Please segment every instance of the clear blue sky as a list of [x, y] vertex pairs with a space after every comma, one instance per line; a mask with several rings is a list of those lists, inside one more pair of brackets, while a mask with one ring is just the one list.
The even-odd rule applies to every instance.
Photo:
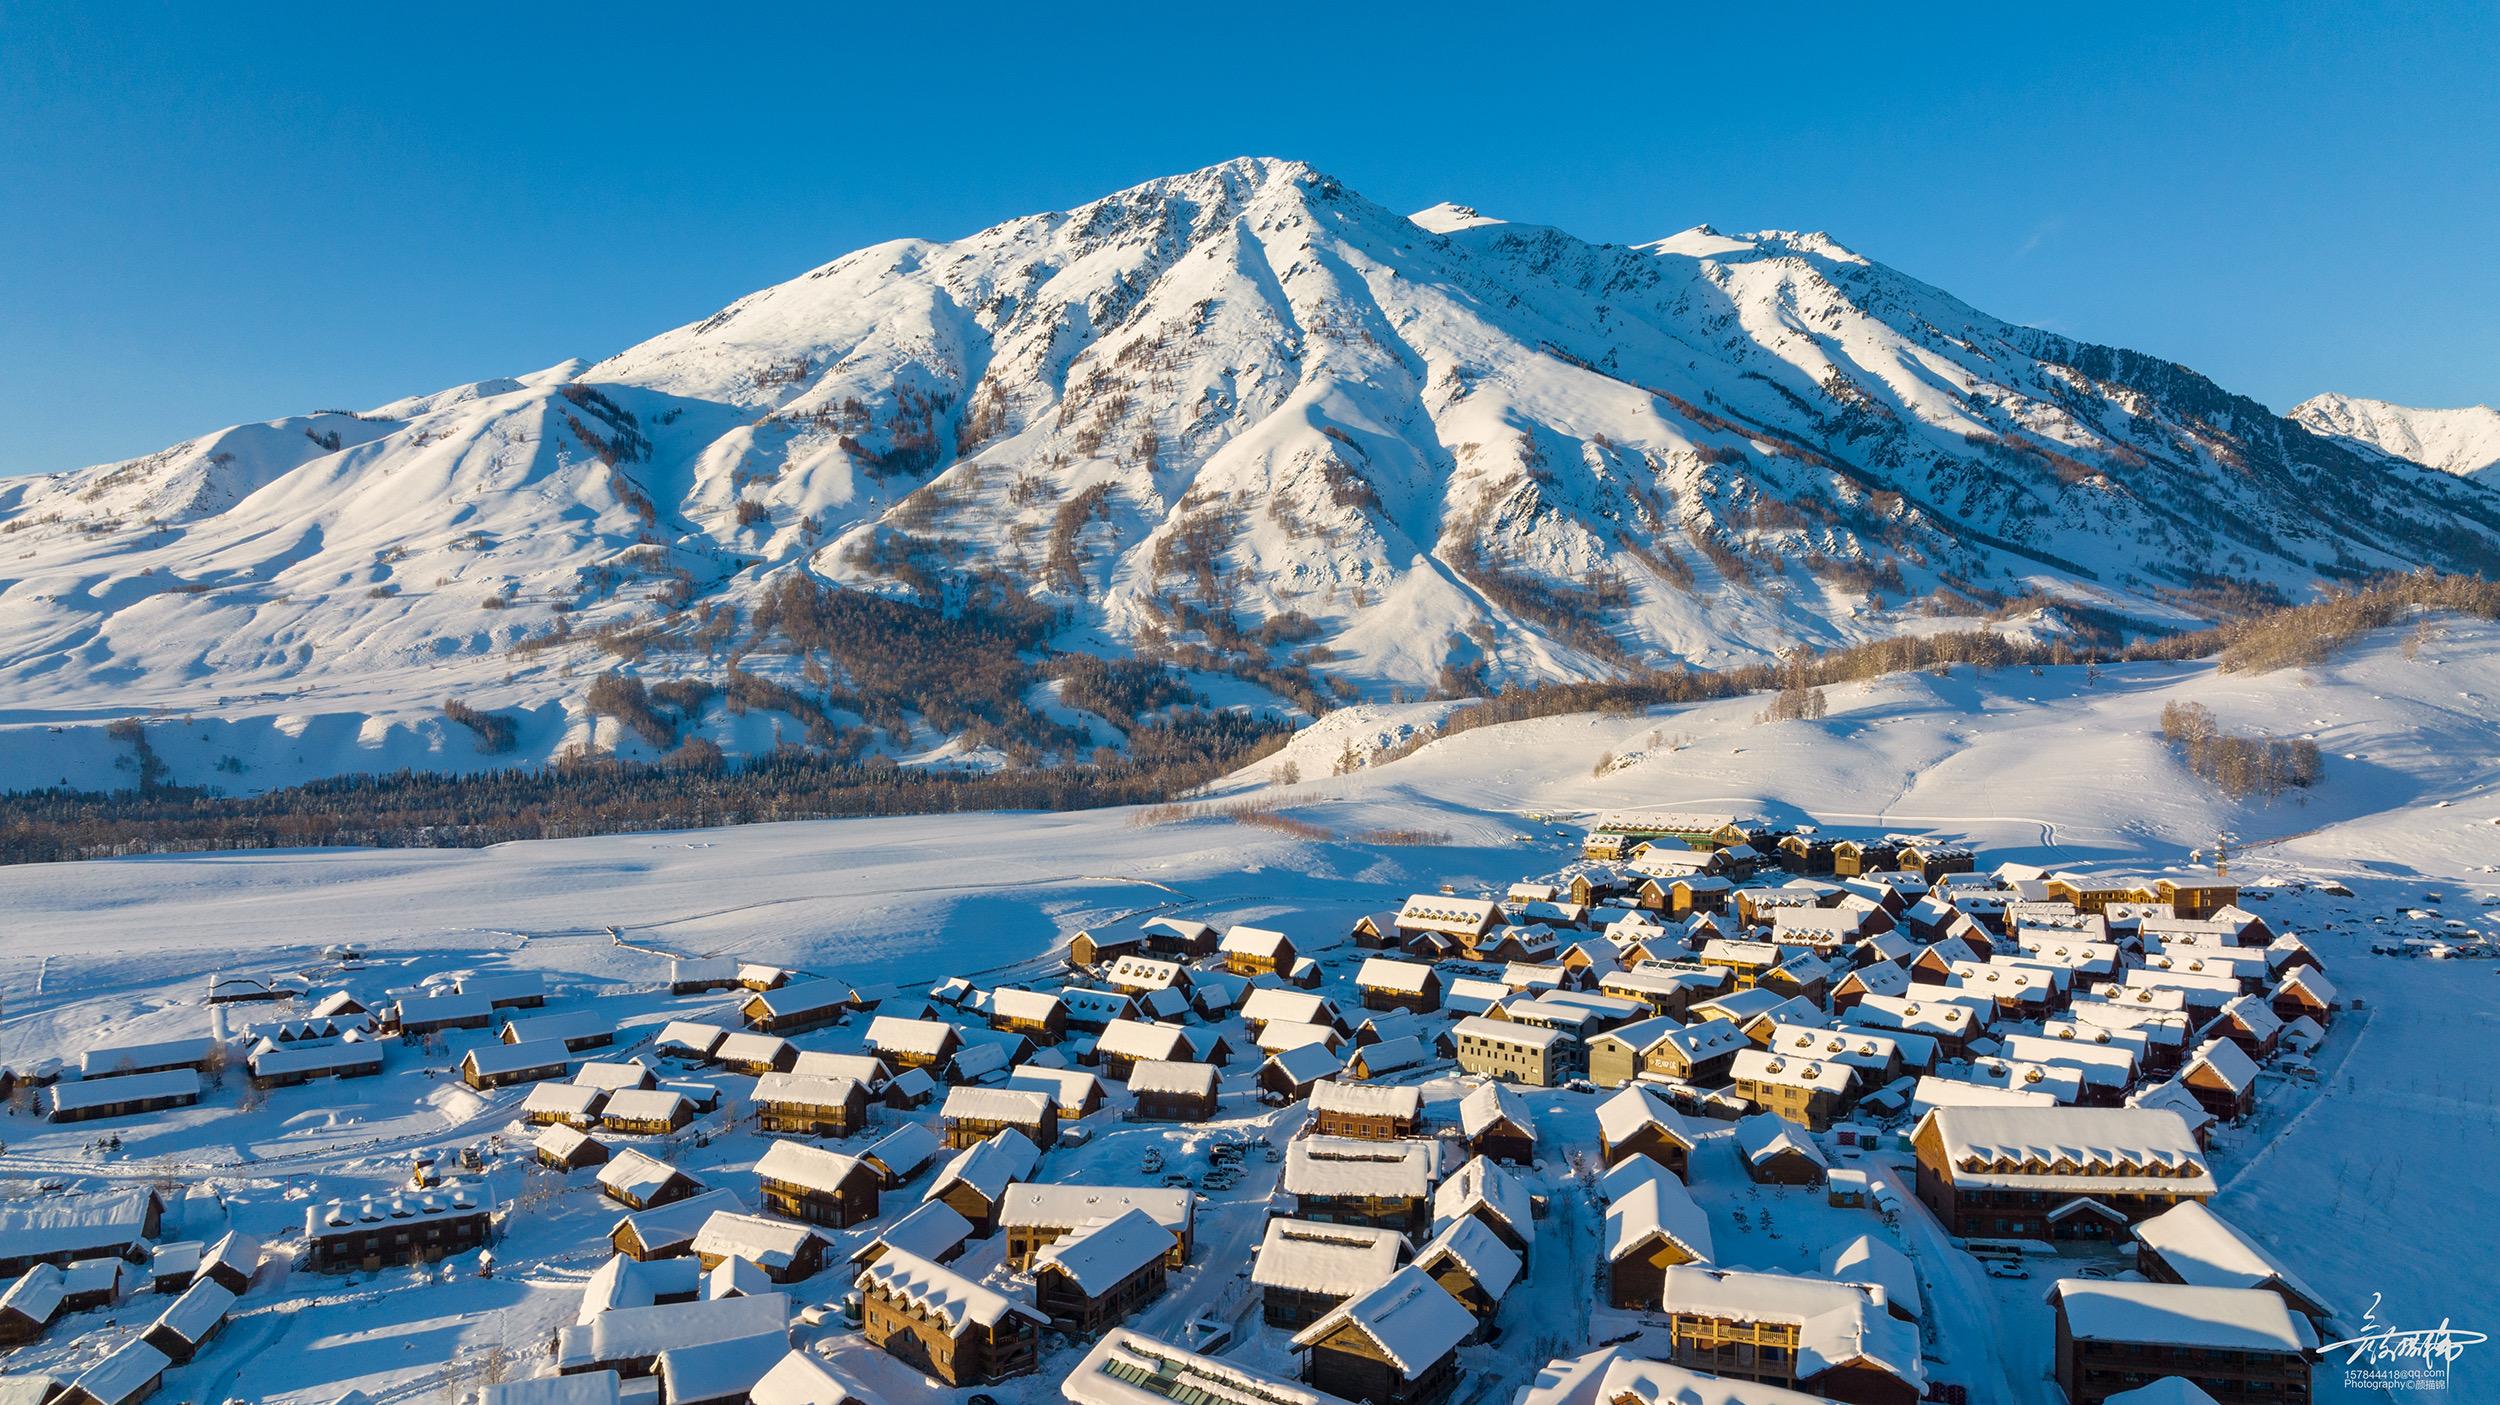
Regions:
[[1690, 226], [1817, 228], [2000, 315], [2172, 357], [2279, 408], [2328, 388], [2424, 405], [2500, 399], [2500, 6], [1997, 6], [1872, 16], [1880, 7], [1646, 6], [1605, 17], [1525, 6], [1134, 6], [1080, 21], [1077, 7], [884, 6], [840, 16], [823, 7], [319, 7], [9, 3], [0, 7], [0, 472], [57, 469], [136, 454], [230, 422], [385, 399], [615, 350], [863, 243], [903, 235], [951, 236], [1241, 153], [1300, 157], [1400, 210], [1448, 198], [1599, 239], [1634, 241]]

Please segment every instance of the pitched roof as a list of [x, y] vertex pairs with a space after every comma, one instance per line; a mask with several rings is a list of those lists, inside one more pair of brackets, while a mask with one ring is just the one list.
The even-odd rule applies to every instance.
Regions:
[[1383, 1116], [1410, 1121], [1421, 1118], [1423, 1104], [1422, 1089], [1409, 1085], [1381, 1085], [1331, 1078], [1314, 1084], [1309, 1095], [1309, 1105], [1314, 1116], [1323, 1111], [1363, 1116]]
[[1374, 1141], [1322, 1135], [1296, 1137], [1289, 1147], [1282, 1183], [1288, 1194], [1317, 1196], [1390, 1195], [1420, 1199], [1430, 1193], [1438, 1155], [1434, 1143], [1412, 1140]]
[[1474, 1316], [1432, 1278], [1412, 1266], [1402, 1269], [1377, 1286], [1350, 1299], [1296, 1334], [1292, 1340], [1296, 1347], [1311, 1346], [1349, 1325], [1371, 1340], [1405, 1377], [1411, 1380], [1452, 1351], [1477, 1329]]
[[1396, 1230], [1368, 1226], [1332, 1224], [1281, 1217], [1269, 1221], [1253, 1262], [1252, 1280], [1256, 1285], [1344, 1298], [1373, 1287], [1395, 1272], [1406, 1249], [1406, 1238]]
[[1048, 1319], [1030, 1306], [1011, 1299], [931, 1261], [904, 1250], [891, 1249], [859, 1275], [857, 1286], [863, 1291], [881, 1291], [918, 1306], [956, 1334], [969, 1326], [995, 1327], [1013, 1314], [1047, 1326]]
[[837, 1193], [861, 1174], [874, 1175], [863, 1160], [803, 1142], [784, 1139], [775, 1141], [758, 1160], [754, 1169], [757, 1176], [812, 1190]]
[[1605, 1213], [1604, 1246], [1609, 1263], [1622, 1257], [1658, 1236], [1673, 1242], [1698, 1261], [1707, 1262], [1716, 1257], [1708, 1218], [1679, 1179], [1651, 1163], [1644, 1174], [1609, 1204]]
[[1459, 1264], [1489, 1296], [1498, 1299], [1520, 1278], [1525, 1266], [1519, 1254], [1482, 1220], [1471, 1215], [1452, 1220], [1416, 1253], [1414, 1264], [1432, 1274], [1445, 1257]]
[[1130, 1209], [1106, 1219], [1091, 1221], [1039, 1251], [1035, 1258], [1036, 1272], [1047, 1270], [1064, 1274], [1090, 1297], [1104, 1294], [1140, 1269], [1168, 1254], [1173, 1248], [1172, 1234], [1141, 1209]]
[[2263, 1290], [2060, 1278], [2050, 1290], [2051, 1300], [2061, 1304], [2071, 1333], [2076, 1339], [2241, 1351], [2292, 1353], [2314, 1349], [2319, 1341], [2307, 1321], [2293, 1314], [2280, 1296]]
[[1676, 1111], [1645, 1088], [1635, 1083], [1629, 1084], [1598, 1106], [1597, 1113], [1602, 1137], [1608, 1146], [1620, 1145], [1647, 1127], [1655, 1127], [1689, 1150], [1695, 1143], [1693, 1134]]

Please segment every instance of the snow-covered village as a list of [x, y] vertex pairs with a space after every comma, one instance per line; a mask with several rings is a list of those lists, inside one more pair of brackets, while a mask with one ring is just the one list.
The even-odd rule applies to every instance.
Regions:
[[2500, 258], [2500, 7], [1407, 7], [514, 7], [108, 6], [0, 5], [0, 1405], [2500, 1405]]

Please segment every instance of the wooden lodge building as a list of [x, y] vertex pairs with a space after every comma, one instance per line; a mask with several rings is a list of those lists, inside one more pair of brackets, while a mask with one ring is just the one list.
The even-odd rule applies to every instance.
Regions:
[[1303, 1356], [1302, 1379], [1318, 1389], [1345, 1400], [1377, 1405], [1435, 1405], [1450, 1395], [1459, 1381], [1455, 1351], [1477, 1333], [1477, 1318], [1428, 1274], [1410, 1265], [1371, 1289], [1350, 1299], [1294, 1336], [1291, 1343]]
[[1428, 964], [1374, 956], [1364, 961], [1355, 978], [1364, 1008], [1374, 1010], [1406, 1009], [1420, 1014], [1436, 1012], [1441, 1006], [1442, 982], [1439, 973]]
[[1005, 1262], [1017, 1271], [1028, 1271], [1042, 1250], [1093, 1223], [1140, 1211], [1162, 1227], [1169, 1239], [1167, 1265], [1176, 1270], [1185, 1266], [1194, 1247], [1196, 1194], [1186, 1188], [1099, 1186], [1079, 1184], [1023, 1182], [1007, 1186], [994, 1216], [997, 1229], [1006, 1235]]
[[916, 1254], [892, 1248], [867, 1267], [857, 1279], [862, 1308], [862, 1331], [869, 1342], [952, 1387], [981, 1386], [1036, 1370], [1040, 1331], [1050, 1323], [1045, 1313], [1000, 1294]]
[[1206, 1122], [1215, 1115], [1218, 1105], [1218, 1071], [1213, 1065], [1191, 1061], [1140, 1060], [1131, 1066], [1127, 1083], [1134, 1100], [1132, 1115], [1136, 1120], [1190, 1123]]
[[2289, 1310], [2279, 1296], [2261, 1289], [2212, 1288], [2071, 1278], [2058, 1280], [2049, 1295], [2055, 1310], [2055, 1375], [2069, 1405], [2096, 1405], [2169, 1376], [2188, 1379], [2219, 1405], [2305, 1405], [2311, 1398], [2313, 1359], [2319, 1340], [2308, 1321]]
[[1395, 1230], [1368, 1226], [1328, 1224], [1277, 1216], [1269, 1220], [1254, 1261], [1251, 1280], [1261, 1293], [1263, 1319], [1271, 1327], [1296, 1329], [1309, 1325], [1397, 1272], [1408, 1251], [1407, 1237]]
[[1384, 1142], [1318, 1135], [1296, 1137], [1288, 1149], [1280, 1188], [1293, 1199], [1296, 1218], [1332, 1223], [1371, 1225], [1416, 1235], [1429, 1224], [1437, 1150], [1432, 1143], [1420, 1141]]
[[758, 991], [741, 1005], [741, 1016], [750, 1028], [767, 1034], [786, 1035], [827, 1027], [838, 1023], [858, 999], [857, 991], [838, 978], [817, 978]]
[[1034, 1259], [1035, 1304], [1061, 1332], [1088, 1337], [1127, 1319], [1165, 1291], [1171, 1238], [1165, 1228], [1143, 1210], [1129, 1209], [1107, 1220], [1087, 1226], [1041, 1249]]
[[2177, 1113], [2161, 1109], [2017, 1106], [1939, 1106], [1922, 1118], [1912, 1134], [1918, 1196], [1936, 1215], [1949, 1235], [2054, 1240], [2122, 1238], [2127, 1226], [2186, 1201], [2210, 1199], [2217, 1183], [2189, 1126]]
[[854, 1079], [771, 1072], [758, 1077], [752, 1096], [761, 1130], [767, 1133], [841, 1137], [851, 1136], [866, 1127], [870, 1099], [866, 1087]]
[[1519, 1099], [1501, 1084], [1488, 1082], [1480, 1085], [1460, 1101], [1460, 1127], [1472, 1154], [1517, 1166], [1531, 1166], [1536, 1159], [1538, 1140], [1533, 1116]]
[[958, 1086], [950, 1089], [941, 1110], [946, 1147], [957, 1150], [972, 1147], [1003, 1131], [1017, 1131], [1037, 1149], [1054, 1145], [1058, 1138], [1058, 1121], [1054, 1095], [1022, 1089]]
[[771, 1211], [786, 1218], [829, 1228], [845, 1228], [874, 1218], [879, 1212], [881, 1177], [866, 1161], [800, 1142], [777, 1139], [755, 1165], [763, 1204]]
[[1644, 1156], [1682, 1181], [1688, 1178], [1689, 1160], [1696, 1141], [1678, 1113], [1645, 1087], [1633, 1083], [1597, 1107], [1603, 1161], [1610, 1169], [1632, 1156]]
[[464, 1189], [441, 1193], [333, 1201], [306, 1209], [304, 1239], [309, 1266], [320, 1272], [341, 1272], [431, 1262], [482, 1245], [491, 1234], [491, 1213], [475, 1203]]
[[1218, 947], [1226, 971], [1243, 976], [1273, 975], [1282, 976], [1291, 971], [1297, 959], [1296, 948], [1290, 937], [1280, 931], [1246, 926], [1237, 926], [1228, 930]]
[[1427, 1131], [1423, 1113], [1422, 1089], [1411, 1085], [1394, 1086], [1352, 1082], [1332, 1078], [1319, 1080], [1309, 1090], [1310, 1130], [1321, 1135], [1364, 1140], [1393, 1141], [1422, 1137]]
[[1670, 1321], [1671, 1359], [1681, 1366], [1739, 1380], [1749, 1380], [1851, 1405], [1916, 1405], [1925, 1395], [1925, 1379], [1918, 1328], [1889, 1314], [1879, 1287], [1804, 1276], [1685, 1264], [1667, 1269], [1662, 1276], [1660, 1309]]

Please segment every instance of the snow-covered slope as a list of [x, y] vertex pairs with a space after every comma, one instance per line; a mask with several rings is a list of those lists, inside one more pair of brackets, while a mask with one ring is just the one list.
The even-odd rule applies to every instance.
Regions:
[[2315, 433], [2379, 451], [2428, 467], [2500, 488], [2500, 411], [2486, 405], [2451, 408], [2406, 407], [2371, 399], [2323, 393], [2293, 408], [2291, 417]]
[[[1692, 231], [1630, 249], [1446, 205], [1406, 218], [1297, 163], [1241, 159], [942, 244], [908, 239], [860, 250], [603, 361], [214, 435], [132, 462], [0, 486], [0, 784], [110, 781], [117, 758], [92, 725], [138, 712], [189, 719], [162, 747], [178, 779], [247, 789], [329, 771], [512, 764], [585, 743], [646, 755], [652, 747], [584, 702], [591, 678], [611, 670], [716, 683], [745, 668], [839, 714], [861, 680], [757, 627], [758, 606], [793, 577], [944, 610], [1020, 592], [1056, 612], [1055, 647], [1173, 659], [1202, 687], [1316, 668], [1342, 696], [1738, 661], [1923, 628], [2045, 592], [2155, 621], [2193, 618], [2218, 587], [2302, 594], [2323, 578], [2418, 565], [2487, 570], [2500, 556], [2500, 502], [2467, 484], [2366, 458], [2166, 361], [2003, 323], [1816, 234]], [[801, 730], [718, 699], [694, 703], [690, 731], [745, 752]], [[438, 711], [450, 696], [516, 721], [516, 745], [491, 758]], [[875, 747], [907, 757], [946, 746], [946, 725], [887, 730]]]

